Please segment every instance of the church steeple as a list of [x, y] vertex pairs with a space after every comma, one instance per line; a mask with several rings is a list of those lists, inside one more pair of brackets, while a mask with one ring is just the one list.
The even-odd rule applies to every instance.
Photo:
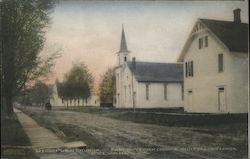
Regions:
[[121, 38], [120, 49], [118, 53], [117, 52], [118, 58], [118, 65], [123, 65], [128, 61], [130, 61], [130, 51], [128, 51], [126, 41], [124, 29], [123, 24], [122, 26], [122, 31]]
[[121, 38], [120, 49], [118, 53], [129, 53], [128, 49], [127, 48], [126, 39], [124, 31], [124, 28], [122, 24], [122, 31]]

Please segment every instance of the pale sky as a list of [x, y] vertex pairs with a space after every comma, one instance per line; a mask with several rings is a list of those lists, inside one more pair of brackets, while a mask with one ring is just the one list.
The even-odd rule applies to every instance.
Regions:
[[57, 60], [53, 73], [50, 80], [53, 84], [55, 78], [62, 80], [64, 75], [72, 66], [72, 62], [84, 62], [88, 67], [90, 71], [94, 76], [97, 85], [99, 78], [108, 68], [116, 65], [117, 61], [117, 57], [116, 52], [119, 51], [122, 24], [124, 24], [126, 38], [128, 48], [131, 52], [131, 57], [135, 57], [140, 61], [165, 62], [175, 62], [197, 18], [203, 18], [233, 21], [233, 9], [237, 8], [241, 8], [241, 17], [242, 21], [248, 23], [248, 1], [209, 1], [205, 2], [193, 1], [136, 1], [89, 1], [71, 0], [69, 1], [61, 1], [56, 6], [51, 16], [51, 23], [46, 35], [46, 41], [43, 54], [48, 54], [59, 48], [63, 50], [61, 58]]

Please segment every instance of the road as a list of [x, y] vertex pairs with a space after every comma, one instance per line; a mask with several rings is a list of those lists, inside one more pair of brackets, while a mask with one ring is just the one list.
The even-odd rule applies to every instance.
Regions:
[[75, 136], [81, 136], [82, 133], [87, 134], [86, 138], [82, 137], [82, 139], [91, 142], [95, 142], [98, 146], [90, 146], [96, 144], [90, 144], [89, 150], [88, 148], [86, 152], [91, 158], [122, 158], [145, 159], [166, 158], [175, 159], [181, 158], [192, 159], [206, 159], [225, 158], [229, 159], [238, 158], [242, 158], [242, 153], [236, 148], [243, 140], [236, 137], [220, 134], [216, 134], [204, 133], [204, 131], [198, 131], [198, 128], [176, 127], [163, 126], [146, 124], [139, 124], [131, 122], [112, 119], [95, 114], [84, 113], [65, 111], [59, 111], [45, 112], [41, 110], [32, 110], [29, 110], [33, 116], [39, 116], [39, 118], [43, 118], [55, 125], [64, 125], [64, 133], [67, 126], [69, 126], [74, 129], [67, 131], [74, 131]]

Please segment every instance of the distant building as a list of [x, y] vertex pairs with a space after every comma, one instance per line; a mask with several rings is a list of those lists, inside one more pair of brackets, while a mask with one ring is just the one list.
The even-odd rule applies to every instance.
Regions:
[[193, 28], [185, 44], [178, 61], [180, 62], [184, 62], [184, 107], [185, 111], [190, 112], [221, 113], [246, 113], [248, 109], [248, 32], [248, 24], [241, 22], [240, 15], [240, 9], [236, 9], [234, 12], [234, 21], [226, 21], [206, 19], [198, 19]]
[[183, 67], [181, 63], [164, 63], [142, 62], [137, 62], [134, 57], [131, 62], [130, 51], [128, 51], [125, 36], [124, 30], [122, 27], [122, 32], [120, 48], [119, 52], [117, 53], [118, 59], [118, 65], [115, 70], [116, 81], [115, 102], [114, 106], [118, 108], [162, 108], [179, 107], [183, 107]]
[[95, 95], [90, 96], [87, 100], [87, 101], [80, 99], [79, 102], [79, 104], [77, 100], [76, 101], [72, 100], [71, 101], [69, 100], [62, 100], [58, 95], [57, 84], [54, 84], [52, 91], [51, 97], [50, 98], [50, 102], [52, 105], [53, 106], [67, 106], [68, 103], [68, 106], [79, 106], [77, 105], [82, 106], [100, 106], [100, 103], [99, 96]]

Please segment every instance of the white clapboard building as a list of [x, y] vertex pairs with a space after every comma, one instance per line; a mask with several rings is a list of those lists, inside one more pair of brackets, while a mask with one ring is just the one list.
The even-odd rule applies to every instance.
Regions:
[[134, 57], [131, 61], [131, 57], [132, 52], [128, 51], [125, 36], [124, 30], [122, 27], [122, 32], [120, 48], [119, 52], [117, 53], [118, 59], [118, 65], [115, 70], [116, 82], [116, 86], [114, 106], [118, 108], [162, 108], [183, 107], [183, 65], [180, 63], [164, 63], [142, 62], [136, 61]]
[[179, 58], [177, 62], [183, 62], [184, 68], [184, 110], [188, 112], [222, 113], [246, 113], [248, 108], [248, 24], [241, 22], [240, 13], [240, 9], [236, 9], [234, 12], [234, 21], [226, 21], [206, 19], [198, 19], [193, 28], [186, 42]]

